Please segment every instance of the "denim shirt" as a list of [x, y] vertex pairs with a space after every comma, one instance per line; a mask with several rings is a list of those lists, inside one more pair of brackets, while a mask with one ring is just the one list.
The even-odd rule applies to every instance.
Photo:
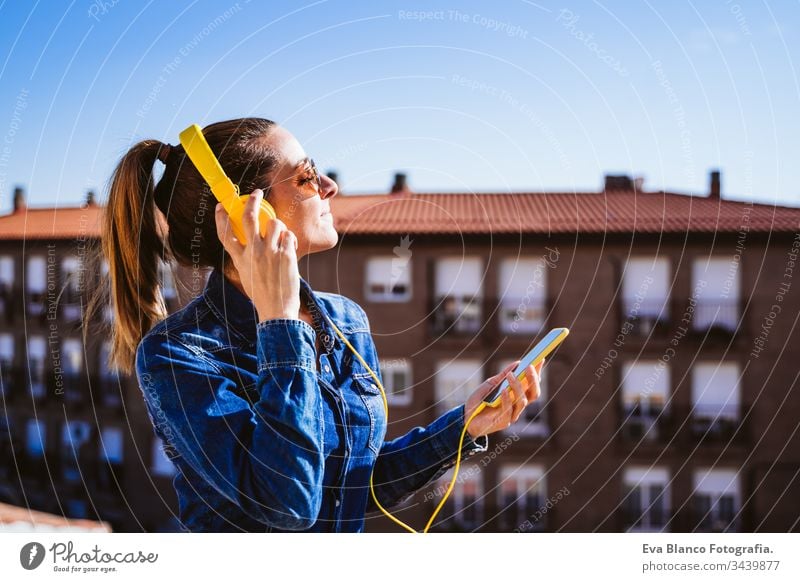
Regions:
[[[328, 316], [383, 382], [367, 316], [359, 304], [339, 294], [314, 291], [301, 277], [301, 296], [313, 318], [313, 326], [299, 319], [275, 319], [259, 322], [253, 303], [217, 270], [211, 272], [202, 294], [150, 329], [136, 350], [136, 374], [156, 436], [162, 438], [164, 450], [177, 469], [173, 484], [177, 493], [180, 522], [187, 531], [266, 531], [363, 532], [365, 514], [378, 510], [369, 491], [370, 473], [375, 466], [373, 482], [378, 502], [388, 511], [455, 465], [459, 437], [464, 426], [464, 404], [454, 407], [425, 427], [418, 426], [396, 439], [384, 440], [387, 425], [382, 396], [371, 375], [329, 325]], [[487, 435], [474, 440], [466, 433], [461, 459], [488, 450]], [[320, 339], [320, 353], [316, 350], [315, 339]]]

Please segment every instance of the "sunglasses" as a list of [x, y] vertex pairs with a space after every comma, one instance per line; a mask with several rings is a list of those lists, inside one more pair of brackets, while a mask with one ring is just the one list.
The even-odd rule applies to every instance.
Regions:
[[296, 173], [292, 176], [283, 180], [270, 184], [265, 192], [265, 196], [275, 185], [288, 181], [297, 179], [297, 186], [301, 186], [313, 182], [317, 185], [313, 193], [306, 196], [309, 198], [317, 194], [322, 195], [323, 187], [321, 175], [313, 159], [311, 158], [306, 158], [299, 163], [296, 167], [309, 166], [301, 171], [307, 173], [310, 167], [311, 175], [305, 177], [297, 178], [302, 173]]

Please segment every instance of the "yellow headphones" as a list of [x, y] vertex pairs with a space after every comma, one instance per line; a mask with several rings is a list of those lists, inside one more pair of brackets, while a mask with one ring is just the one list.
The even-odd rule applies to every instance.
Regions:
[[[189, 158], [209, 185], [213, 194], [223, 206], [230, 217], [234, 234], [241, 243], [246, 244], [246, 238], [242, 226], [242, 218], [248, 194], [240, 194], [238, 185], [234, 184], [225, 173], [216, 157], [213, 153], [198, 125], [193, 124], [180, 133], [180, 141]], [[499, 399], [490, 405], [483, 401], [466, 421], [460, 437], [456, 462], [453, 477], [445, 494], [422, 532], [426, 534], [453, 489], [460, 466], [460, 454], [469, 424], [487, 405], [493, 407], [500, 404]], [[388, 421], [388, 405], [385, 391], [378, 377], [361, 356], [329, 318], [327, 318], [335, 331], [373, 377], [382, 394], [385, 414]], [[259, 218], [260, 232], [265, 235], [268, 220], [276, 218], [276, 214], [272, 206], [262, 198]], [[419, 533], [386, 510], [379, 502], [374, 492], [372, 472], [370, 478], [370, 492], [375, 503], [382, 512], [393, 521], [410, 532]]]

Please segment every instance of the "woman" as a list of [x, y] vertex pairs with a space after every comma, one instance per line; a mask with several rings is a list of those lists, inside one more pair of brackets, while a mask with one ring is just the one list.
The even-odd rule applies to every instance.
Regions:
[[[384, 441], [386, 426], [382, 396], [367, 369], [332, 330], [331, 320], [378, 375], [378, 359], [365, 311], [353, 301], [338, 294], [313, 291], [299, 275], [298, 258], [335, 247], [338, 237], [329, 210], [338, 189], [334, 181], [318, 172], [292, 133], [268, 119], [248, 118], [214, 123], [203, 132], [226, 173], [243, 192], [250, 192], [243, 223], [248, 242], [244, 247], [232, 234], [228, 217], [181, 148], [150, 140], [139, 142], [123, 157], [113, 176], [101, 240], [110, 269], [110, 289], [113, 302], [112, 362], [118, 369], [136, 372], [154, 429], [178, 470], [174, 483], [178, 496], [181, 522], [189, 531], [363, 531], [365, 513], [378, 509], [368, 489], [372, 470], [375, 495], [383, 508], [393, 507], [452, 467], [465, 419], [504, 375], [488, 378], [466, 401], [425, 427], [418, 427], [394, 440]], [[507, 368], [513, 392], [507, 391], [500, 407], [484, 409], [470, 425], [461, 453], [463, 457], [487, 450], [489, 433], [508, 427], [539, 394], [538, 369], [529, 368], [522, 384], [509, 373], [518, 361]], [[195, 269], [212, 268], [204, 289], [186, 307], [167, 317], [158, 283], [158, 262], [164, 257]], [[270, 221], [262, 239], [255, 210], [264, 193], [279, 217]], [[153, 186], [152, 169], [158, 159], [166, 165], [159, 183]]]

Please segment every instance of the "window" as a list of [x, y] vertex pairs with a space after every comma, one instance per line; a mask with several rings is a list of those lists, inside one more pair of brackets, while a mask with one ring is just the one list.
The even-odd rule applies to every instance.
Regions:
[[176, 475], [176, 469], [174, 464], [167, 455], [164, 450], [164, 445], [163, 440], [158, 437], [154, 437], [152, 444], [152, 455], [151, 472], [156, 475], [170, 477]]
[[[110, 490], [115, 490], [118, 488], [117, 481], [121, 479], [121, 470], [123, 462], [124, 444], [124, 438], [122, 429], [111, 426], [106, 426], [101, 431], [99, 444], [98, 457], [100, 461], [98, 475], [100, 485], [103, 489]], [[114, 473], [117, 473], [116, 480]]]
[[[480, 527], [483, 523], [484, 515], [482, 483], [481, 472], [478, 464], [469, 462], [462, 462], [452, 491], [444, 507], [434, 523], [441, 524], [441, 529], [448, 529], [452, 528], [461, 531], [470, 531]], [[434, 499], [437, 506], [452, 480], [452, 469], [437, 480], [436, 495]]]
[[75, 256], [69, 256], [64, 258], [62, 262], [63, 294], [61, 298], [62, 310], [63, 317], [68, 321], [76, 321], [80, 319], [81, 315], [81, 300], [80, 296], [82, 284], [82, 280], [81, 263], [79, 258]]
[[31, 395], [36, 399], [43, 398], [46, 392], [45, 381], [45, 367], [46, 347], [44, 338], [40, 336], [31, 336], [28, 340], [28, 360], [30, 384]]
[[65, 501], [66, 509], [68, 516], [74, 519], [85, 519], [87, 516], [87, 510], [88, 506], [86, 501], [81, 499], [69, 499]]
[[623, 512], [623, 520], [627, 531], [651, 532], [658, 531], [664, 531], [669, 518], [669, 500], [668, 489], [669, 479], [667, 470], [663, 468], [645, 467], [630, 467], [625, 470], [623, 480], [624, 494], [622, 502]]
[[82, 344], [80, 340], [73, 338], [68, 338], [63, 341], [61, 359], [61, 363], [63, 371], [64, 389], [66, 398], [71, 401], [78, 401], [82, 399], [81, 372], [83, 368], [83, 355]]
[[696, 469], [694, 476], [693, 507], [697, 525], [697, 531], [715, 532], [732, 531], [738, 531], [738, 515], [741, 497], [739, 489], [738, 471], [731, 469]]
[[388, 403], [391, 405], [409, 405], [412, 401], [412, 389], [411, 366], [410, 361], [406, 359], [387, 359], [385, 360], [380, 360], [380, 369], [382, 379], [387, 396]]
[[740, 280], [739, 273], [739, 261], [732, 258], [715, 258], [697, 258], [693, 265], [693, 299], [695, 303], [692, 324], [694, 330], [705, 331], [711, 328], [717, 328], [730, 333], [735, 332], [738, 325], [739, 313]]
[[26, 280], [27, 300], [27, 312], [30, 317], [43, 317], [45, 309], [46, 269], [45, 257], [40, 256], [33, 256], [28, 259], [27, 266]]
[[29, 457], [34, 458], [42, 458], [45, 450], [46, 436], [46, 427], [43, 421], [35, 419], [28, 419], [26, 426], [26, 452]]
[[739, 364], [735, 362], [726, 363], [697, 363], [692, 369], [692, 426], [695, 437], [710, 437], [724, 440], [732, 437], [737, 428], [740, 415], [740, 373]]
[[658, 360], [641, 361], [625, 363], [623, 367], [622, 392], [622, 436], [637, 441], [658, 439], [660, 426], [665, 424], [666, 414], [665, 408], [670, 394], [670, 366]]
[[80, 481], [84, 479], [81, 474], [80, 462], [83, 460], [82, 449], [85, 444], [89, 441], [91, 434], [91, 427], [88, 422], [82, 421], [68, 421], [63, 425], [62, 434], [62, 446], [61, 450], [62, 470], [64, 479], [68, 481]]
[[[366, 283], [365, 296], [368, 300], [379, 302], [406, 301], [411, 300], [411, 273], [410, 252], [406, 251], [408, 256], [380, 257], [369, 258], [366, 264]], [[396, 251], [402, 247], [395, 247]]]
[[12, 257], [3, 255], [5, 256], [0, 256], [0, 290], [4, 289], [10, 291], [14, 285], [14, 261]]
[[441, 413], [448, 411], [455, 407], [465, 403], [469, 395], [483, 382], [482, 373], [482, 365], [480, 360], [454, 360], [449, 362], [440, 362], [437, 366], [435, 381], [435, 390], [437, 405]]
[[104, 427], [101, 432], [101, 437], [99, 457], [103, 460], [113, 464], [121, 464], [123, 461], [123, 434], [122, 429], [115, 427]]
[[506, 259], [502, 261], [499, 272], [500, 306], [500, 329], [506, 333], [534, 333], [540, 331], [544, 324], [546, 316], [546, 282], [547, 264], [544, 259], [534, 258], [523, 258], [521, 259]]
[[669, 314], [670, 265], [668, 258], [643, 257], [629, 259], [626, 264], [623, 279], [623, 319], [631, 322], [636, 333], [647, 336], [655, 326], [668, 320]]
[[8, 321], [12, 315], [11, 310], [11, 301], [14, 285], [14, 261], [12, 257], [8, 256], [0, 256], [0, 317], [5, 317]]
[[[540, 375], [540, 396], [536, 401], [529, 403], [516, 422], [503, 432], [510, 434], [517, 434], [521, 436], [539, 436], [544, 437], [549, 435], [549, 429], [546, 417], [547, 408], [546, 406], [548, 397], [547, 384], [548, 368], [545, 362]], [[507, 359], [499, 362], [495, 371], [495, 374], [501, 373], [506, 367], [516, 360]]]
[[100, 386], [99, 386], [103, 405], [110, 407], [120, 406], [121, 402], [121, 388], [118, 373], [110, 368], [111, 341], [107, 340], [102, 342], [100, 346], [97, 365], [99, 373], [98, 375]]
[[[512, 531], [520, 527], [524, 531], [540, 531], [544, 529], [545, 521], [542, 512], [545, 506], [545, 490], [544, 469], [541, 465], [517, 464], [504, 464], [499, 471], [498, 508], [502, 531]], [[523, 524], [528, 525], [532, 526], [522, 528]]]
[[440, 259], [437, 263], [434, 296], [434, 328], [437, 333], [474, 333], [480, 330], [482, 319], [482, 282], [483, 270], [480, 258], [459, 257]]
[[14, 339], [12, 334], [4, 333], [0, 335], [0, 395], [9, 396], [12, 385], [14, 360]]
[[[13, 432], [12, 425], [12, 419], [4, 413], [0, 415], [0, 458], [4, 458], [5, 462], [0, 463], [0, 482], [9, 483], [12, 468], [8, 460], [12, 458], [12, 436]], [[19, 470], [15, 466], [13, 469], [15, 477]]]

